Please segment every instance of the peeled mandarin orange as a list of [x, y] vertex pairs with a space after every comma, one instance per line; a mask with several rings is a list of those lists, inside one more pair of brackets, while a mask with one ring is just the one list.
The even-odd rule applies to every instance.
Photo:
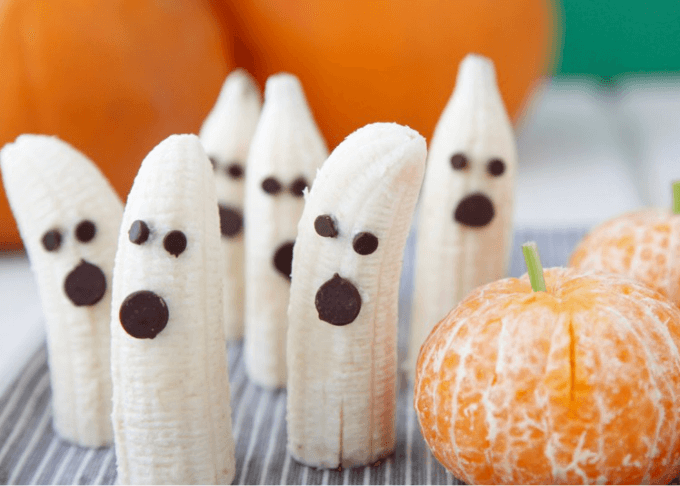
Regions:
[[421, 349], [417, 365], [414, 402], [424, 438], [438, 460], [457, 478], [470, 483], [550, 484], [555, 483], [667, 483], [679, 473], [680, 448], [680, 310], [658, 292], [634, 280], [613, 274], [580, 275], [571, 269], [555, 268], [545, 270], [546, 292], [533, 292], [528, 277], [503, 279], [475, 289], [435, 327]]
[[595, 228], [582, 240], [570, 257], [569, 265], [582, 272], [596, 271], [617, 273], [631, 277], [653, 287], [673, 301], [676, 305], [680, 305], [680, 216], [663, 209], [647, 209], [625, 214], [611, 220]]
[[[125, 198], [144, 156], [163, 139], [174, 133], [197, 132], [216, 99], [227, 72], [233, 67], [231, 40], [208, 0], [0, 0], [0, 57], [2, 64], [0, 79], [0, 147], [23, 133], [38, 133], [58, 136], [89, 156], [101, 168], [121, 197]], [[0, 249], [20, 247], [20, 238], [3, 192], [0, 188]]]

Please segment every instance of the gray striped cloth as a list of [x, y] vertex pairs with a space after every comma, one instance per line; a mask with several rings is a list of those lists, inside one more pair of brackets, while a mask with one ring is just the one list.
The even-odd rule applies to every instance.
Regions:
[[[320, 470], [304, 466], [291, 459], [286, 451], [285, 390], [265, 390], [249, 382], [244, 369], [242, 343], [229, 345], [229, 359], [232, 402], [233, 429], [236, 442], [236, 472], [233, 484], [462, 484], [442, 467], [430, 453], [421, 435], [412, 403], [412, 394], [402, 375], [397, 413], [397, 441], [395, 453], [373, 466], [339, 470]], [[0, 484], [114, 484], [116, 477], [116, 466], [113, 448], [89, 449], [70, 445], [56, 437], [51, 426], [50, 391], [45, 346], [34, 356], [0, 400]], [[521, 230], [516, 233], [510, 275], [518, 276], [526, 272], [520, 246], [525, 241], [533, 240], [537, 242], [544, 267], [564, 265], [570, 252], [585, 232], [582, 228], [556, 231]], [[401, 288], [399, 353], [402, 360], [407, 346], [407, 320], [410, 313], [410, 299], [413, 276], [413, 236], [407, 244]]]

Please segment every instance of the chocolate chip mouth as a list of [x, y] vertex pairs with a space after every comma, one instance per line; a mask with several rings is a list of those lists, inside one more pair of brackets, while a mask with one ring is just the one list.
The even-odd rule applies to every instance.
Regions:
[[455, 210], [454, 215], [454, 219], [461, 224], [471, 227], [483, 227], [489, 224], [493, 219], [495, 214], [494, 207], [489, 197], [481, 193], [474, 193], [461, 200]]
[[64, 282], [64, 290], [67, 296], [75, 306], [92, 306], [99, 302], [105, 294], [107, 286], [106, 278], [102, 270], [97, 266], [82, 259], [80, 264], [73, 269], [67, 276]]
[[276, 251], [273, 258], [273, 263], [276, 270], [289, 280], [291, 280], [292, 265], [294, 241], [289, 241], [280, 245]]
[[342, 326], [352, 323], [360, 313], [362, 301], [361, 297], [356, 286], [346, 279], [341, 277], [336, 273], [333, 277], [320, 286], [316, 294], [315, 299], [315, 305], [318, 312], [319, 319], [333, 325]]
[[220, 220], [220, 227], [222, 236], [226, 238], [231, 238], [236, 236], [241, 232], [243, 225], [243, 217], [241, 211], [236, 208], [220, 204], [218, 205]]
[[142, 290], [130, 294], [126, 297], [121, 305], [119, 313], [119, 318], [122, 326], [127, 333], [131, 336], [138, 339], [153, 339], [166, 327], [169, 317], [169, 313], [168, 308], [164, 300], [158, 295], [153, 292], [146, 290]]

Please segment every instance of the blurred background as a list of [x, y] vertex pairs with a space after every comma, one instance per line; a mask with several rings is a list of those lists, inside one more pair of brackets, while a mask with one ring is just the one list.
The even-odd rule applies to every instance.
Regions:
[[[670, 205], [670, 182], [680, 174], [680, 14], [675, 0], [556, 0], [389, 0], [279, 0], [0, 0], [0, 146], [24, 132], [55, 134], [93, 158], [125, 199], [143, 156], [164, 137], [177, 132], [196, 132], [215, 100], [225, 75], [236, 67], [246, 67], [263, 87], [268, 75], [284, 70], [300, 77], [311, 106], [331, 149], [353, 130], [374, 121], [395, 121], [418, 129], [429, 141], [435, 124], [454, 87], [458, 63], [470, 51], [493, 58], [501, 91], [516, 126], [520, 156], [516, 213], [518, 226], [591, 226], [621, 212], [645, 205]], [[0, 198], [0, 249], [10, 250], [22, 247], [3, 192]]]

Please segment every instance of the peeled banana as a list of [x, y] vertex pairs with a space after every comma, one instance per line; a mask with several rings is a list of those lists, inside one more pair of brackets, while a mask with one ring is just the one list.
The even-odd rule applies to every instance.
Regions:
[[222, 307], [222, 255], [215, 185], [210, 162], [198, 138], [193, 135], [173, 135], [154, 148], [143, 161], [128, 198], [121, 227], [115, 263], [111, 318], [113, 401], [113, 422], [119, 484], [228, 484], [233, 480], [235, 466], [234, 443], [231, 427], [230, 395]]
[[286, 351], [287, 310], [290, 285], [291, 262], [299, 218], [302, 213], [304, 190], [312, 183], [317, 171], [328, 155], [328, 151], [307, 104], [301, 85], [295, 76], [285, 73], [272, 76], [267, 80], [263, 108], [249, 153], [246, 186], [245, 223], [246, 267], [245, 342], [244, 346], [246, 370], [251, 380], [264, 387], [284, 387], [286, 382]]
[[309, 194], [299, 224], [294, 254], [289, 308], [288, 353], [288, 450], [295, 459], [310, 466], [332, 468], [370, 464], [391, 453], [395, 445], [398, 295], [403, 251], [425, 168], [426, 142], [416, 131], [396, 124], [377, 123], [358, 129], [336, 148], [320, 170]]
[[510, 258], [513, 230], [514, 184], [517, 162], [517, 150], [513, 129], [497, 86], [492, 60], [476, 55], [468, 55], [461, 63], [455, 89], [436, 127], [430, 146], [418, 217], [413, 306], [408, 355], [405, 367], [411, 380], [414, 376], [416, 360], [421, 346], [431, 330], [457, 303], [475, 287], [502, 278], [506, 273]]
[[246, 164], [249, 148], [257, 123], [261, 108], [261, 102], [259, 90], [254, 80], [245, 70], [237, 69], [227, 76], [215, 105], [203, 124], [199, 133], [199, 137], [212, 163], [215, 176], [220, 222], [222, 250], [225, 264], [224, 271], [224, 313], [225, 335], [228, 341], [243, 338], [244, 264], [243, 211], [244, 185], [247, 169]]
[[122, 203], [108, 181], [87, 157], [56, 137], [37, 135], [23, 135], [2, 149], [0, 159], [5, 190], [18, 225], [38, 285], [46, 326], [54, 428], [61, 437], [82, 446], [99, 447], [110, 443], [113, 438], [111, 423], [110, 335], [109, 324], [111, 293], [110, 289], [117, 237], [123, 209]]

